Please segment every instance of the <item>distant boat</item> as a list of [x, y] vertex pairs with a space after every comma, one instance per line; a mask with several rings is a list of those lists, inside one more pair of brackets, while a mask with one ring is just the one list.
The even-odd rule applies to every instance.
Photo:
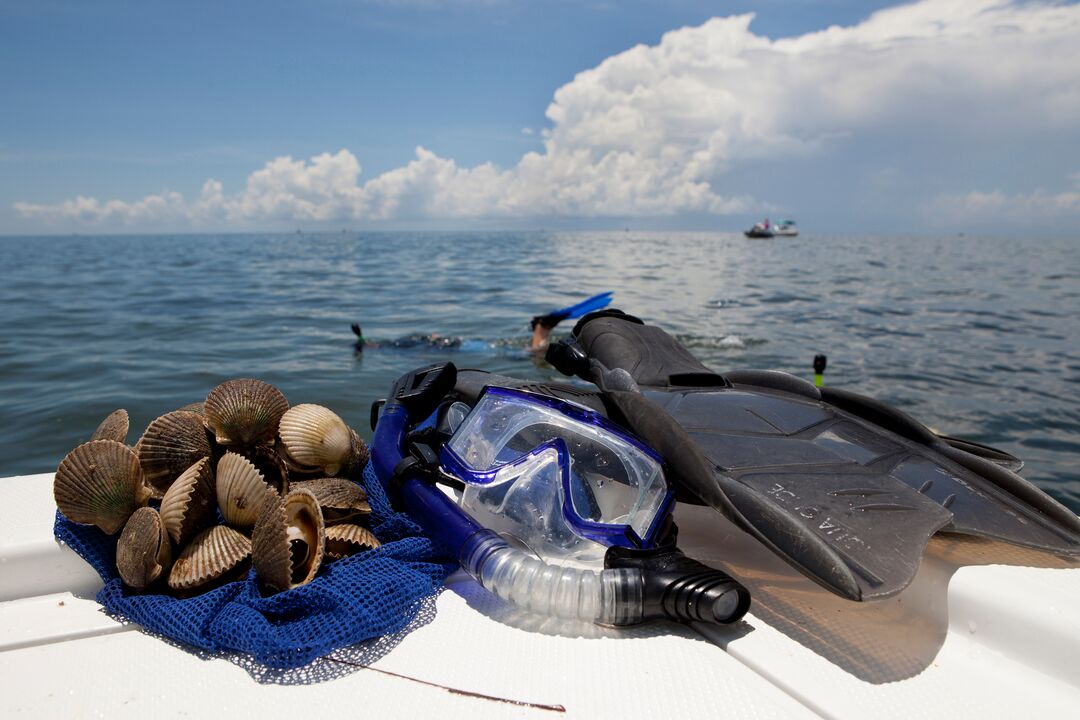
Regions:
[[788, 219], [779, 222], [775, 227], [773, 231], [776, 236], [793, 237], [798, 236], [798, 229], [795, 221]]
[[745, 236], [749, 238], [770, 238], [774, 237], [774, 233], [767, 218], [763, 222], [755, 223], [752, 228], [744, 232]]

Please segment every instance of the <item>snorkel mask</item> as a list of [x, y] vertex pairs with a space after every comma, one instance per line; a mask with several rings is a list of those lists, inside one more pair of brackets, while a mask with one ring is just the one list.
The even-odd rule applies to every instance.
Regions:
[[[738, 621], [749, 607], [749, 592], [730, 577], [687, 557], [671, 544], [663, 544], [673, 504], [658, 454], [596, 412], [567, 401], [500, 387], [488, 387], [471, 410], [462, 402], [447, 403], [458, 374], [451, 362], [415, 370], [397, 379], [378, 419], [373, 405], [372, 464], [379, 482], [432, 536], [456, 552], [462, 567], [489, 591], [522, 609], [548, 616], [589, 621], [607, 625], [628, 625], [654, 618], [721, 623]], [[436, 485], [440, 482], [461, 491], [456, 499]], [[436, 432], [416, 428], [423, 425], [438, 425]]]
[[653, 548], [664, 522], [670, 517], [673, 495], [666, 484], [660, 456], [631, 435], [592, 410], [567, 401], [508, 388], [489, 387], [439, 451], [442, 469], [465, 484], [460, 505], [479, 523], [500, 534], [510, 536], [548, 562], [578, 565], [601, 563], [608, 547]]

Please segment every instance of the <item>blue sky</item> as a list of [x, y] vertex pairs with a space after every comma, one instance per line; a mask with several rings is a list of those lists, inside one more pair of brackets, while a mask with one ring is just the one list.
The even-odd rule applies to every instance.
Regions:
[[[986, 225], [1056, 225], [1080, 220], [1080, 50], [1076, 4], [1048, 7], [987, 0], [942, 0], [867, 20], [886, 3], [782, 1], [755, 4], [695, 1], [592, 3], [515, 0], [382, 2], [138, 3], [0, 2], [0, 65], [5, 111], [0, 114], [0, 233], [288, 229], [296, 227], [738, 227], [759, 214], [790, 214], [828, 230], [922, 231]], [[843, 30], [837, 43], [816, 33], [831, 26]], [[1008, 58], [990, 72], [984, 59]], [[752, 23], [733, 17], [754, 11]], [[287, 156], [294, 164], [268, 165]]]

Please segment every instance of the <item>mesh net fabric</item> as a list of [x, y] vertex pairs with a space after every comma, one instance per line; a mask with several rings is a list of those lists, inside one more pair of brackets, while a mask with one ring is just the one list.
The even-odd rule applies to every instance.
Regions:
[[394, 511], [369, 465], [363, 476], [372, 509], [371, 528], [382, 543], [382, 547], [324, 565], [312, 583], [288, 591], [264, 596], [252, 570], [244, 580], [229, 583], [184, 600], [160, 594], [134, 594], [124, 587], [114, 564], [118, 536], [108, 536], [95, 527], [74, 524], [57, 512], [53, 533], [89, 563], [106, 583], [96, 598], [108, 611], [180, 643], [212, 652], [243, 652], [267, 667], [284, 669], [300, 667], [334, 650], [406, 628], [456, 565], [445, 549], [429, 539], [407, 515]]

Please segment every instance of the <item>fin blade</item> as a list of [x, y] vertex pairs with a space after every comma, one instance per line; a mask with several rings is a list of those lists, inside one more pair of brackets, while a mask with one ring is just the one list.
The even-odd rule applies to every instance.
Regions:
[[935, 449], [955, 464], [934, 462], [924, 457], [909, 458], [899, 465], [890, 473], [913, 487], [927, 476], [933, 475], [933, 483], [923, 482], [920, 491], [948, 507], [953, 516], [947, 531], [990, 538], [1025, 547], [1055, 552], [1080, 553], [1080, 519], [1025, 479], [991, 461], [947, 445]]
[[578, 303], [562, 309], [553, 311], [550, 315], [558, 316], [562, 319], [571, 319], [580, 317], [590, 312], [602, 309], [610, 304], [614, 291], [607, 291], [593, 296]]
[[933, 500], [913, 494], [901, 483], [895, 481], [870, 503], [860, 494], [849, 493], [867, 478], [820, 469], [806, 474], [788, 469], [784, 471], [752, 471], [732, 476], [717, 472], [715, 477], [742, 517], [754, 524], [752, 532], [802, 572], [834, 592], [853, 600], [872, 600], [896, 595], [914, 579], [929, 538], [950, 523], [951, 513]]

